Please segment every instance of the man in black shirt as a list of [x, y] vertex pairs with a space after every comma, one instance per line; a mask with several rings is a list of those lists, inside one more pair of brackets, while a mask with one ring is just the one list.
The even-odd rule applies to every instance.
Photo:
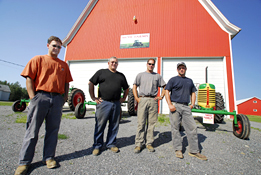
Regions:
[[[116, 146], [116, 138], [118, 131], [119, 127], [119, 123], [121, 108], [121, 103], [124, 102], [128, 94], [129, 90], [127, 81], [124, 75], [116, 70], [118, 65], [118, 59], [115, 57], [111, 57], [108, 62], [108, 69], [101, 69], [97, 71], [89, 81], [89, 92], [92, 99], [94, 101], [97, 103], [95, 117], [96, 124], [95, 125], [94, 138], [93, 151], [93, 155], [97, 156], [100, 152], [100, 150], [103, 145], [103, 140], [104, 130], [108, 121], [109, 121], [109, 125], [106, 142], [106, 147], [116, 153], [120, 151]], [[94, 90], [94, 85], [96, 85], [99, 84], [98, 97], [95, 97]], [[123, 97], [121, 99], [121, 94], [122, 88], [124, 91]]]

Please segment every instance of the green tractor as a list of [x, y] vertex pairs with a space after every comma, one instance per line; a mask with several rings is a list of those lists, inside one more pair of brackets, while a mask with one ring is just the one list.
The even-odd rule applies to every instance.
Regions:
[[234, 117], [233, 124], [233, 134], [237, 137], [241, 139], [248, 139], [250, 134], [250, 124], [249, 120], [247, 116], [243, 114], [236, 114], [236, 113], [235, 109], [233, 112], [229, 112], [225, 110], [223, 97], [222, 97], [221, 93], [217, 92], [215, 92], [215, 85], [207, 83], [207, 66], [206, 69], [206, 83], [202, 84], [200, 84], [198, 88], [197, 99], [197, 105], [194, 106], [196, 107], [192, 109], [192, 112], [199, 113], [214, 114], [214, 122], [217, 123], [222, 123], [224, 118], [224, 115], [233, 115]]

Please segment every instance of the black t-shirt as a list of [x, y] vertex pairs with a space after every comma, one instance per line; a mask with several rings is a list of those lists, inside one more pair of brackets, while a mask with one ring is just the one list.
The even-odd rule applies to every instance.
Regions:
[[172, 102], [189, 103], [190, 101], [190, 96], [192, 93], [197, 91], [196, 87], [194, 85], [193, 81], [189, 78], [185, 77], [175, 76], [176, 77], [172, 77], [168, 82], [165, 88], [167, 90], [171, 92], [171, 100]]
[[109, 100], [107, 101], [114, 100], [120, 100], [121, 96], [121, 91], [123, 87], [123, 91], [124, 90], [128, 89], [128, 83], [123, 73], [117, 72], [114, 73], [112, 72], [108, 69], [101, 69], [97, 71], [89, 81], [90, 81], [95, 85], [99, 84], [98, 98], [99, 97], [100, 97], [104, 100]]

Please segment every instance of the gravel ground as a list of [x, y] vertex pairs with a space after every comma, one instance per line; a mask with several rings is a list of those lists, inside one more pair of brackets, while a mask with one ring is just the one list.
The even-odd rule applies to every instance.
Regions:
[[[114, 153], [109, 150], [103, 149], [102, 153], [98, 156], [93, 156], [92, 151], [94, 124], [94, 111], [87, 111], [86, 115], [84, 119], [62, 119], [61, 125], [59, 133], [67, 135], [68, 139], [59, 140], [56, 152], [56, 159], [59, 163], [59, 167], [55, 169], [48, 169], [41, 163], [43, 146], [44, 126], [40, 130], [39, 138], [35, 153], [34, 159], [28, 173], [33, 175], [44, 174], [46, 175], [51, 174], [67, 175], [74, 174], [86, 174], [90, 175], [99, 174], [116, 174], [127, 175], [131, 174], [136, 175], [144, 174], [148, 175], [193, 174], [260, 174], [261, 166], [261, 131], [256, 129], [251, 129], [250, 140], [243, 140], [239, 139], [233, 135], [232, 122], [228, 120], [221, 124], [208, 125], [202, 125], [202, 118], [196, 118], [198, 129], [199, 144], [202, 153], [208, 157], [209, 161], [203, 161], [188, 155], [188, 147], [187, 138], [185, 132], [181, 131], [183, 138], [183, 145], [184, 159], [179, 159], [175, 157], [171, 139], [170, 125], [163, 125], [157, 124], [155, 131], [155, 140], [154, 145], [157, 152], [151, 153], [145, 149], [139, 154], [134, 154], [134, 143], [137, 121], [137, 117], [125, 115], [121, 122], [117, 143], [120, 149], [120, 153]], [[25, 123], [14, 123], [18, 115], [26, 115], [27, 109], [21, 114], [14, 113], [9, 106], [0, 106], [0, 143], [1, 147], [0, 164], [1, 162], [0, 174], [13, 174], [17, 166], [19, 153], [25, 130]], [[64, 108], [64, 113], [72, 113], [68, 108]]]

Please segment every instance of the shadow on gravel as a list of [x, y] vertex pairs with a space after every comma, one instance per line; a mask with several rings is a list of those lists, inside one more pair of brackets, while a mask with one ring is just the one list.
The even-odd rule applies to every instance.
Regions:
[[[183, 153], [187, 151], [186, 150], [188, 146], [188, 142], [187, 137], [184, 132], [180, 132], [182, 138], [183, 135], [184, 137], [183, 136], [182, 147], [182, 151]], [[203, 148], [201, 145], [201, 143], [203, 143], [205, 141], [207, 137], [206, 136], [202, 134], [198, 134], [198, 140], [199, 148], [200, 152]]]
[[153, 144], [155, 148], [156, 147], [157, 147], [163, 144], [170, 142], [172, 140], [171, 136], [171, 132], [169, 131], [165, 132], [163, 132], [161, 133], [157, 132], [154, 132], [154, 136], [155, 134], [156, 133], [156, 135], [159, 133], [159, 136], [155, 139]]
[[[60, 167], [59, 162], [61, 162], [69, 160], [75, 159], [89, 155], [93, 154], [92, 153], [93, 148], [91, 146], [90, 148], [79, 151], [75, 151], [75, 152], [59, 156], [55, 157], [55, 161], [56, 160], [58, 164], [58, 165], [57, 169], [58, 168]], [[41, 162], [34, 162], [36, 163], [32, 163], [28, 171], [28, 174], [30, 174], [34, 171], [33, 170], [43, 166], [47, 166], [45, 165]]]

